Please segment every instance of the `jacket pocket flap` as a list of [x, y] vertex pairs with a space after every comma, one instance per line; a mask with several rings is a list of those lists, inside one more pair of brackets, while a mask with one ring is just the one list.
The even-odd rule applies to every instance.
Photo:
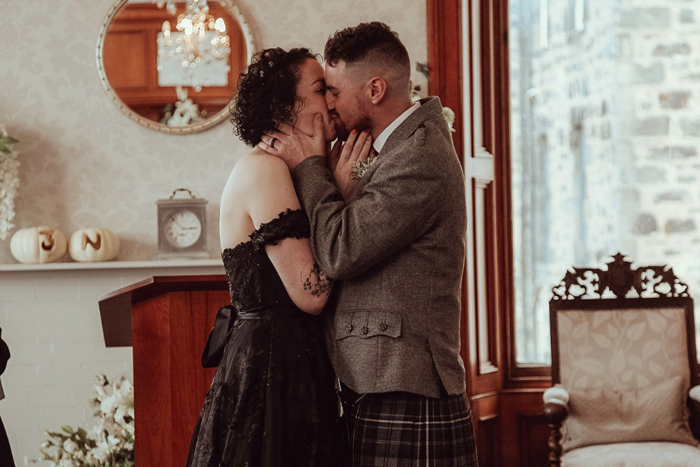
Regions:
[[396, 338], [401, 335], [401, 315], [394, 313], [378, 310], [371, 311], [344, 312], [336, 316], [335, 321], [335, 336], [337, 340], [352, 337], [369, 338], [376, 336], [384, 336]]

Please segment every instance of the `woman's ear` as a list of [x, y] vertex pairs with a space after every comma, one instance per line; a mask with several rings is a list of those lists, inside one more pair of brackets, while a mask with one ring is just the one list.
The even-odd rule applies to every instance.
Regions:
[[377, 105], [382, 101], [386, 94], [387, 86], [386, 82], [383, 78], [379, 77], [374, 77], [369, 80], [368, 85], [368, 96], [372, 105]]

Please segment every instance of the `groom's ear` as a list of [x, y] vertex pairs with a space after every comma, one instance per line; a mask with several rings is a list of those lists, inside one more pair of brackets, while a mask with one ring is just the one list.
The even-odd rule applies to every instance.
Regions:
[[367, 84], [367, 92], [370, 105], [377, 105], [385, 98], [387, 90], [387, 83], [383, 78], [379, 77], [372, 77]]

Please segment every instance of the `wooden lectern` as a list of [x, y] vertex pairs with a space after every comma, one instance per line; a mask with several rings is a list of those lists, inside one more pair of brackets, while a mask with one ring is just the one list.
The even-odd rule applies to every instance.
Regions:
[[201, 368], [201, 356], [218, 309], [231, 303], [225, 275], [203, 275], [199, 276], [169, 276], [153, 277], [99, 297], [99, 305], [106, 347], [133, 346], [135, 425], [135, 464], [142, 467], [172, 467], [185, 465], [191, 436], [215, 370]]

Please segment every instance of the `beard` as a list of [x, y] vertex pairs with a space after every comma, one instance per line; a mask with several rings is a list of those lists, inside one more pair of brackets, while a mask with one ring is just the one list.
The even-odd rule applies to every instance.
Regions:
[[337, 113], [334, 112], [331, 114], [332, 124], [335, 125], [337, 138], [342, 141], [346, 141], [352, 130], [355, 129], [359, 132], [371, 127], [371, 121], [367, 115], [363, 115], [351, 116], [347, 123], [343, 121]]

